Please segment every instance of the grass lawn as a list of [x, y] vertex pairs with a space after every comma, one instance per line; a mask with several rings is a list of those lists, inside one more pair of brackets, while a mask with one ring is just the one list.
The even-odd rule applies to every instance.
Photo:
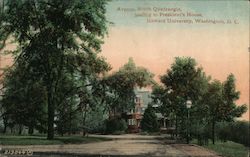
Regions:
[[76, 144], [85, 143], [96, 142], [105, 141], [109, 140], [109, 139], [101, 137], [91, 137], [73, 136], [65, 136], [63, 137], [57, 136], [53, 139], [55, 140], [48, 140], [47, 141], [46, 136], [16, 136], [0, 135], [0, 144], [5, 145], [38, 145], [63, 144]]
[[223, 156], [228, 157], [248, 157], [248, 148], [241, 144], [230, 141], [225, 142], [217, 141], [216, 141], [214, 146], [210, 140], [209, 145], [205, 146], [204, 147], [208, 149], [212, 150]]

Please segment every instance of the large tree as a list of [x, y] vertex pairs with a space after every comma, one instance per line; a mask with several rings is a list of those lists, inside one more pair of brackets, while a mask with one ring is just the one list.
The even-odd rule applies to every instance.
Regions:
[[[208, 114], [206, 118], [211, 125], [212, 141], [214, 144], [215, 140], [215, 128], [216, 122], [220, 121], [223, 117], [221, 107], [223, 103], [222, 89], [223, 87], [221, 82], [217, 80], [215, 80], [209, 84], [208, 91], [205, 96], [204, 99], [204, 103], [207, 104]], [[203, 112], [203, 113], [205, 116], [207, 115]]]
[[[161, 77], [161, 81], [164, 86], [156, 86], [153, 91], [153, 100], [160, 101], [161, 105], [161, 110], [165, 116], [175, 116], [176, 133], [182, 133], [180, 134], [186, 133], [185, 129], [190, 126], [186, 126], [187, 114], [186, 101], [191, 100], [193, 105], [191, 112], [195, 112], [199, 106], [199, 102], [201, 101], [202, 97], [206, 92], [207, 84], [209, 79], [210, 78], [206, 76], [201, 67], [198, 67], [196, 62], [193, 58], [187, 57], [176, 57], [174, 62], [169, 70]], [[178, 129], [180, 123], [181, 129]], [[194, 116], [194, 113], [190, 114]]]
[[[15, 62], [19, 62], [19, 60], [25, 60], [30, 68], [33, 69], [33, 73], [41, 78], [45, 87], [47, 100], [48, 112], [48, 139], [53, 139], [54, 135], [54, 122], [56, 105], [59, 103], [57, 98], [58, 90], [62, 81], [64, 73], [69, 70], [70, 64], [70, 59], [75, 58], [82, 58], [89, 54], [95, 53], [100, 51], [102, 40], [106, 32], [106, 25], [107, 21], [105, 17], [106, 8], [105, 7], [107, 1], [103, 0], [93, 0], [89, 1], [81, 0], [72, 0], [68, 1], [60, 0], [4, 0], [4, 6], [1, 13], [0, 30], [0, 45], [1, 47], [5, 46], [6, 41], [11, 38], [18, 43], [17, 51], [12, 51], [15, 56]], [[77, 66], [83, 67], [89, 64], [89, 60], [81, 63], [80, 62]]]
[[134, 107], [135, 93], [134, 91], [136, 87], [144, 87], [149, 86], [155, 83], [153, 79], [154, 75], [145, 68], [136, 66], [136, 65], [131, 57], [129, 61], [116, 72], [115, 72], [103, 79], [103, 83], [106, 84], [107, 91], [106, 94], [106, 105], [107, 103], [109, 109], [113, 111], [113, 113], [119, 112], [119, 113], [128, 111]]
[[45, 101], [45, 92], [44, 88], [41, 84], [41, 80], [35, 80], [31, 79], [30, 73], [25, 71], [26, 64], [22, 64], [14, 67], [6, 72], [4, 78], [4, 89], [2, 101], [4, 113], [3, 116], [5, 124], [5, 132], [7, 127], [10, 122], [19, 126], [19, 134], [21, 134], [22, 126], [27, 126], [29, 129], [29, 133], [32, 135], [34, 128], [42, 128], [41, 124], [44, 124], [44, 120], [45, 120], [43, 115], [46, 114]]
[[234, 75], [233, 74], [229, 74], [226, 80], [223, 84], [223, 93], [222, 93], [224, 101], [223, 106], [224, 112], [222, 112], [223, 119], [227, 121], [231, 121], [235, 120], [236, 117], [241, 117], [243, 113], [244, 113], [247, 111], [247, 107], [245, 104], [239, 105], [236, 104], [236, 102], [240, 97], [240, 93], [236, 88], [236, 80]]
[[[230, 74], [227, 78], [227, 80], [222, 83], [220, 81], [216, 80], [210, 83], [208, 89], [207, 93], [205, 94], [204, 99], [205, 108], [207, 108], [208, 114], [207, 120], [210, 122], [211, 126], [212, 139], [213, 145], [215, 142], [215, 137], [216, 123], [218, 122], [225, 121], [229, 122], [234, 121], [236, 117], [240, 117], [243, 113], [245, 113], [247, 109], [246, 105], [242, 105], [240, 106], [236, 105], [235, 101], [239, 99], [240, 93], [240, 92], [236, 90], [235, 79], [233, 74]], [[205, 112], [202, 113], [206, 116]]]

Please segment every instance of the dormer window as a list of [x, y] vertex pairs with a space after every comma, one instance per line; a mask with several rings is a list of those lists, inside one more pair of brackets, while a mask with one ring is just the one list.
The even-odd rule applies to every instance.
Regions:
[[141, 102], [141, 98], [138, 96], [136, 96], [135, 101], [135, 103], [140, 103]]

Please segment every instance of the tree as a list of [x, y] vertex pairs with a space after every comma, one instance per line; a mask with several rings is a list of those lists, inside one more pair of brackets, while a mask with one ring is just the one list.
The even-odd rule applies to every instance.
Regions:
[[213, 145], [215, 142], [215, 130], [216, 122], [220, 121], [222, 117], [223, 119], [224, 117], [221, 112], [224, 112], [221, 110], [221, 106], [223, 103], [222, 89], [223, 87], [221, 82], [217, 80], [216, 80], [209, 84], [209, 86], [208, 91], [205, 97], [206, 104], [208, 104], [208, 120], [210, 123], [212, 127], [211, 126], [212, 138]]
[[144, 116], [143, 114], [143, 118], [141, 122], [141, 127], [143, 131], [154, 132], [160, 131], [159, 130], [159, 125], [156, 114], [155, 113], [154, 108], [150, 105], [145, 111]]
[[25, 69], [26, 65], [22, 64], [14, 67], [5, 74], [4, 81], [4, 92], [2, 101], [3, 105], [4, 114], [3, 114], [5, 121], [5, 125], [8, 125], [8, 121], [14, 124], [19, 125], [19, 135], [22, 131], [22, 126], [28, 126], [29, 130], [29, 134], [33, 133], [34, 128], [39, 128], [41, 124], [44, 124], [44, 114], [46, 114], [46, 109], [44, 108], [45, 100], [45, 90], [41, 85], [41, 81], [28, 79], [26, 78], [31, 78], [30, 74]]
[[143, 67], [137, 67], [134, 62], [132, 58], [130, 58], [128, 62], [116, 72], [110, 75], [103, 79], [103, 83], [105, 84], [107, 88], [106, 97], [106, 105], [107, 103], [109, 109], [113, 111], [113, 113], [118, 112], [124, 112], [134, 107], [135, 103], [134, 104], [135, 96], [134, 89], [137, 87], [145, 87], [154, 84], [153, 76], [155, 76], [145, 68]]
[[124, 119], [120, 118], [114, 118], [110, 119], [107, 119], [106, 122], [106, 128], [105, 133], [112, 134], [119, 134], [124, 133], [127, 129], [128, 126], [127, 125], [126, 121]]
[[80, 119], [78, 115], [79, 113], [79, 109], [78, 104], [80, 103], [76, 100], [78, 99], [77, 92], [77, 87], [75, 81], [79, 81], [77, 79], [70, 75], [66, 76], [63, 82], [58, 90], [58, 93], [60, 93], [60, 96], [57, 98], [60, 98], [61, 101], [57, 101], [59, 102], [57, 105], [55, 117], [56, 117], [55, 123], [56, 123], [58, 133], [62, 135], [62, 136], [66, 133], [70, 134], [69, 135], [73, 132], [77, 131], [75, 128], [79, 127], [78, 122]]
[[213, 144], [215, 144], [215, 130], [216, 124], [217, 122], [226, 121], [228, 122], [233, 121], [236, 117], [240, 117], [241, 115], [247, 111], [247, 109], [246, 105], [237, 106], [235, 103], [236, 100], [239, 99], [239, 95], [240, 93], [236, 90], [235, 83], [235, 79], [234, 77], [231, 73], [227, 78], [227, 80], [223, 83], [219, 82], [221, 81], [216, 80], [210, 83], [209, 86], [208, 91], [204, 98], [208, 108], [208, 112], [209, 116], [208, 118], [211, 123], [212, 127], [211, 126], [212, 138]]
[[233, 121], [235, 117], [241, 117], [243, 113], [244, 113], [247, 111], [247, 107], [245, 104], [237, 106], [235, 102], [236, 101], [238, 100], [240, 96], [240, 92], [236, 90], [236, 86], [235, 84], [236, 80], [233, 74], [229, 74], [226, 80], [223, 84], [223, 101], [224, 99], [223, 107], [223, 111], [225, 111], [221, 113], [224, 118], [223, 119], [227, 121]]
[[87, 112], [86, 123], [87, 128], [88, 126], [88, 131], [91, 133], [105, 133], [106, 128], [105, 127], [105, 123], [106, 121], [104, 120], [108, 119], [108, 114], [104, 107], [106, 107], [103, 105], [97, 105], [93, 107], [92, 107], [88, 113]]
[[[186, 101], [191, 100], [193, 105], [191, 111], [192, 116], [199, 106], [199, 102], [202, 100], [202, 96], [206, 93], [207, 85], [209, 79], [210, 78], [206, 76], [201, 67], [197, 67], [197, 63], [193, 58], [187, 57], [176, 57], [175, 62], [171, 65], [171, 69], [167, 70], [166, 74], [161, 77], [162, 86], [154, 88], [153, 93], [153, 98], [158, 101], [160, 101], [162, 105], [162, 111], [169, 113], [163, 113], [163, 115], [167, 115], [174, 112], [175, 117], [175, 121], [176, 133], [180, 133], [181, 135], [186, 133], [185, 129], [188, 127], [186, 122], [187, 118], [185, 115], [187, 115]], [[179, 123], [181, 127], [179, 131], [179, 129]]]
[[[21, 1], [17, 0], [5, 0], [4, 7], [1, 14], [0, 29], [0, 46], [3, 47], [9, 38], [14, 38], [18, 45], [18, 51], [12, 51], [16, 55], [15, 62], [19, 60], [25, 60], [28, 64], [42, 80], [44, 86], [46, 91], [48, 115], [48, 130], [47, 139], [53, 139], [54, 135], [54, 122], [56, 105], [58, 104], [57, 92], [64, 74], [64, 72], [69, 70], [70, 64], [69, 60], [74, 56], [83, 57], [89, 54], [99, 52], [102, 42], [102, 40], [106, 32], [106, 27], [107, 21], [105, 17], [106, 8], [105, 7], [107, 1], [103, 0], [95, 0], [91, 1], [77, 0], [66, 1], [62, 0], [33, 0], [35, 1], [25, 0]], [[89, 66], [89, 60], [77, 65], [83, 67], [87, 64]]]

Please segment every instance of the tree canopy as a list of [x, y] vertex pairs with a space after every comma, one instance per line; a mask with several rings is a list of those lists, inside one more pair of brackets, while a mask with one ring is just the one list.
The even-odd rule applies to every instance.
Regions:
[[[231, 73], [227, 78], [227, 80], [222, 83], [217, 80], [211, 81], [211, 77], [206, 75], [202, 68], [197, 66], [196, 62], [193, 58], [187, 57], [177, 57], [169, 70], [161, 77], [161, 81], [162, 85], [158, 85], [153, 88], [152, 96], [155, 102], [159, 102], [161, 105], [160, 107], [163, 115], [170, 117], [174, 116], [175, 120], [176, 132], [180, 134], [180, 135], [184, 134], [185, 135], [189, 126], [187, 126], [187, 112], [186, 101], [190, 99], [192, 103], [191, 112], [191, 121], [194, 126], [201, 126], [200, 123], [204, 126], [211, 125], [211, 129], [213, 142], [215, 137], [214, 133], [215, 127], [216, 122], [225, 121], [233, 121], [236, 117], [240, 117], [247, 109], [245, 105], [237, 106], [234, 102], [239, 99], [239, 93], [236, 89], [235, 80], [234, 76]], [[178, 126], [181, 128], [178, 130]]]
[[143, 67], [137, 67], [134, 62], [132, 58], [130, 58], [128, 62], [117, 71], [106, 77], [103, 81], [106, 85], [108, 89], [107, 97], [107, 104], [109, 104], [111, 109], [114, 109], [120, 111], [120, 112], [125, 111], [131, 109], [131, 107], [134, 107], [135, 103], [134, 104], [135, 96], [134, 89], [137, 87], [145, 87], [154, 84], [153, 76], [155, 76], [145, 68]]
[[[106, 62], [95, 54], [101, 51], [102, 40], [107, 31], [107, 21], [105, 16], [107, 0], [95, 0], [91, 1], [79, 0], [66, 1], [62, 0], [33, 0], [35, 1], [25, 0], [21, 1], [17, 0], [4, 0], [4, 3], [0, 17], [1, 17], [0, 26], [0, 46], [1, 50], [5, 46], [8, 39], [12, 39], [19, 44], [16, 50], [12, 51], [15, 57], [15, 64], [23, 63], [25, 62], [27, 66], [25, 70], [32, 72], [31, 76], [37, 78], [42, 79], [42, 84], [45, 88], [46, 92], [48, 113], [48, 139], [53, 139], [54, 135], [54, 121], [56, 105], [58, 104], [58, 90], [64, 81], [63, 79], [66, 73], [74, 73], [78, 70], [87, 77], [94, 76], [89, 73], [99, 73], [108, 69], [106, 65], [104, 69], [97, 65], [99, 65]], [[85, 78], [84, 82], [89, 80]], [[92, 67], [90, 71], [88, 67]]]

